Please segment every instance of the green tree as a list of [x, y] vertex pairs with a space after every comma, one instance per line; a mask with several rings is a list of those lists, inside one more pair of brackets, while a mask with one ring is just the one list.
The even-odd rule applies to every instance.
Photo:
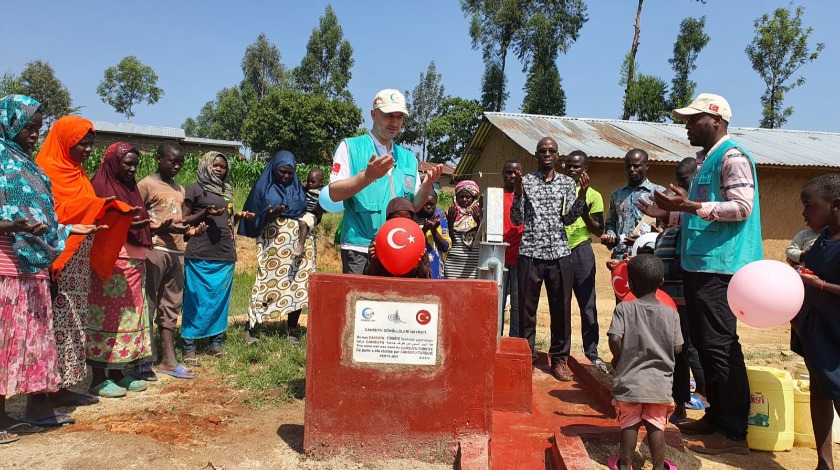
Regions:
[[187, 136], [202, 137], [197, 121], [193, 117], [188, 117], [181, 126]]
[[135, 115], [133, 109], [134, 105], [144, 102], [151, 105], [157, 102], [164, 93], [162, 89], [156, 86], [158, 77], [153, 68], [145, 65], [134, 56], [127, 56], [116, 66], [107, 68], [104, 73], [104, 78], [97, 88], [97, 92], [101, 97], [103, 102], [113, 107], [117, 112], [126, 116], [129, 123]]
[[43, 104], [45, 110], [44, 115], [46, 127], [48, 127], [58, 118], [77, 111], [79, 109], [73, 107], [71, 97], [67, 88], [55, 75], [53, 68], [47, 63], [39, 60], [35, 60], [26, 64], [20, 75], [16, 76], [11, 72], [7, 72], [0, 80], [0, 96], [11, 94], [22, 94], [30, 96]]
[[634, 117], [640, 121], [665, 123], [665, 119], [670, 115], [671, 108], [666, 97], [668, 90], [667, 83], [662, 79], [658, 77], [641, 73], [637, 73], [629, 89], [629, 94], [624, 107], [630, 111], [630, 117]]
[[352, 47], [349, 42], [343, 38], [343, 31], [332, 8], [329, 4], [325, 10], [325, 14], [319, 19], [319, 27], [313, 30], [306, 47], [306, 54], [303, 58], [299, 67], [295, 68], [292, 73], [296, 87], [302, 91], [310, 93], [324, 94], [330, 99], [342, 98], [346, 100], [353, 100], [347, 88], [352, 75], [351, 70], [354, 63]]
[[429, 143], [428, 147], [429, 161], [435, 163], [447, 163], [456, 161], [464, 154], [481, 120], [482, 114], [482, 108], [479, 102], [475, 100], [469, 100], [458, 97], [446, 97], [443, 101], [438, 115], [431, 120], [428, 130]]
[[789, 8], [778, 8], [771, 15], [765, 14], [754, 21], [755, 37], [747, 47], [746, 52], [753, 66], [767, 87], [761, 97], [763, 108], [760, 124], [761, 128], [777, 128], [782, 126], [793, 113], [793, 107], [783, 108], [784, 95], [789, 91], [805, 83], [804, 75], [790, 81], [792, 77], [804, 65], [817, 59], [826, 44], [818, 43], [812, 52], [807, 42], [814, 28], [803, 28], [802, 21], [804, 7], [800, 6], [791, 11], [792, 3]]
[[538, 14], [531, 18], [532, 35], [527, 45], [530, 67], [524, 87], [525, 94], [522, 105], [522, 112], [530, 114], [556, 115], [561, 116], [565, 114], [565, 94], [562, 88], [561, 78], [556, 65], [557, 55], [562, 46], [557, 42], [560, 38], [551, 32], [555, 26], [551, 20], [542, 14]]
[[260, 33], [255, 43], [247, 46], [241, 65], [245, 81], [251, 85], [256, 94], [257, 99], [264, 99], [273, 87], [283, 84], [285, 69], [281, 61], [281, 55], [279, 49], [267, 39], [265, 33]]
[[23, 89], [22, 84], [19, 78], [11, 71], [6, 71], [0, 79], [0, 97], [13, 94], [23, 94], [22, 89]]
[[[643, 3], [644, 0], [638, 0], [637, 10], [634, 29], [634, 35], [629, 54], [629, 60], [626, 59], [622, 66], [623, 76], [621, 82], [625, 88], [623, 103], [623, 112], [622, 119], [627, 120], [631, 115], [631, 111], [628, 107], [628, 103], [631, 101], [628, 95], [630, 94], [634, 79], [637, 76], [635, 72], [636, 66], [636, 56], [638, 51], [640, 35], [640, 26]], [[705, 4], [707, 0], [693, 0], [699, 3]]]
[[435, 62], [431, 61], [425, 73], [421, 71], [418, 85], [409, 93], [407, 107], [409, 111], [409, 115], [405, 122], [402, 137], [403, 142], [420, 147], [420, 160], [425, 162], [428, 158], [427, 146], [429, 140], [428, 129], [431, 122], [439, 113], [444, 97], [444, 88], [441, 75], [436, 72]]
[[699, 19], [693, 18], [686, 18], [682, 20], [678, 36], [673, 48], [673, 57], [668, 61], [674, 72], [668, 106], [674, 109], [686, 106], [691, 102], [696, 89], [696, 83], [689, 78], [690, 74], [697, 68], [696, 61], [700, 51], [710, 42], [710, 37], [704, 32], [705, 16]]
[[[187, 132], [195, 136], [216, 139], [242, 141], [242, 124], [247, 116], [247, 111], [246, 103], [237, 87], [221, 89], [217, 94], [215, 100], [207, 102], [202, 108], [196, 119], [189, 118], [181, 127]], [[190, 126], [189, 132], [185, 126]]]
[[329, 163], [333, 150], [342, 138], [354, 135], [362, 121], [361, 110], [352, 103], [342, 100], [329, 100], [325, 95], [303, 93], [296, 90], [273, 88], [266, 97], [253, 105], [243, 126], [243, 134], [255, 153], [273, 154], [284, 149], [292, 152], [300, 163]]
[[509, 97], [507, 90], [507, 79], [500, 63], [495, 60], [485, 62], [485, 70], [481, 85], [481, 104], [483, 109], [499, 111]]
[[488, 111], [501, 111], [508, 96], [505, 88], [506, 84], [506, 61], [509, 50], [515, 38], [520, 34], [526, 23], [525, 11], [522, 7], [525, 2], [521, 0], [460, 0], [461, 8], [465, 16], [470, 19], [469, 33], [472, 40], [473, 49], [481, 50], [485, 66], [485, 74], [482, 83], [482, 103]]

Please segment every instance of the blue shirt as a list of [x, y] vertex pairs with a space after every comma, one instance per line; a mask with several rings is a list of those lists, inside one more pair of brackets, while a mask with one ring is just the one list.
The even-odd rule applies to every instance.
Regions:
[[609, 210], [605, 225], [605, 233], [616, 237], [617, 243], [612, 252], [612, 259], [621, 259], [623, 255], [631, 251], [632, 245], [627, 245], [620, 240], [621, 235], [629, 236], [644, 216], [634, 204], [643, 197], [652, 199], [654, 190], [664, 191], [664, 188], [645, 179], [638, 187], [627, 185], [613, 191], [610, 196]]

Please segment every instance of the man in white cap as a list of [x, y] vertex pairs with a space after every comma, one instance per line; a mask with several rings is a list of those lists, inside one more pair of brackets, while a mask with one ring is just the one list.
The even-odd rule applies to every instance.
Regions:
[[674, 195], [655, 192], [655, 205], [639, 207], [649, 215], [660, 216], [682, 217], [680, 251], [691, 342], [698, 351], [706, 379], [707, 398], [710, 405], [702, 419], [679, 426], [684, 435], [696, 435], [696, 439], [687, 441], [685, 446], [698, 452], [712, 454], [729, 453], [748, 454], [749, 450], [746, 443], [750, 397], [746, 368], [736, 329], [737, 321], [727, 303], [727, 288], [732, 275], [744, 265], [763, 258], [759, 199], [755, 163], [751, 155], [729, 137], [727, 130], [732, 114], [729, 104], [722, 96], [702, 93], [689, 106], [672, 111], [673, 118], [685, 120], [689, 143], [702, 148], [696, 155], [698, 168], [691, 181], [688, 197], [684, 197], [671, 185]]
[[395, 144], [394, 139], [402, 128], [404, 119], [408, 114], [404, 95], [395, 89], [385, 89], [376, 94], [371, 111], [372, 129], [365, 135], [344, 139], [335, 149], [328, 193], [334, 201], [344, 201], [345, 210], [341, 228], [341, 259], [344, 273], [361, 274], [368, 259], [368, 248], [377, 231], [385, 221], [385, 210], [390, 200], [396, 197], [405, 197], [413, 201], [417, 210], [424, 205], [435, 182], [439, 179], [443, 166], [439, 165], [428, 171], [421, 183], [418, 171], [418, 161], [412, 152]]

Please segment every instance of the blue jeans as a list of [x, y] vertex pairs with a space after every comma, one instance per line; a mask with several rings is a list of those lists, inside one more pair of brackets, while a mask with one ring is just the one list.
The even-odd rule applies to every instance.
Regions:
[[[197, 339], [191, 339], [183, 338], [183, 353], [185, 354], [194, 353], [197, 349], [196, 343]], [[210, 342], [209, 349], [221, 349], [222, 344], [224, 337], [224, 333], [220, 333], [220, 334], [210, 337]]]
[[[505, 265], [506, 271], [503, 275], [503, 302], [503, 306], [507, 301], [509, 295], [510, 297], [510, 320], [509, 337], [519, 337], [519, 309], [518, 276], [517, 265]], [[499, 331], [500, 335], [503, 334], [503, 330], [504, 313], [500, 320]]]

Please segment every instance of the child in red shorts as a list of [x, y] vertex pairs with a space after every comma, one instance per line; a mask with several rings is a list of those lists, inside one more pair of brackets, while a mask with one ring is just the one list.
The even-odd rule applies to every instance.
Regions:
[[675, 364], [675, 355], [681, 353], [683, 340], [677, 311], [659, 302], [655, 297], [656, 290], [662, 285], [664, 278], [664, 267], [662, 261], [654, 255], [644, 254], [633, 257], [628, 264], [629, 288], [638, 300], [620, 303], [616, 306], [608, 334], [610, 351], [613, 355], [613, 401], [621, 430], [620, 456], [611, 456], [606, 463], [611, 470], [630, 469], [634, 455], [640, 426], [645, 425], [653, 468], [677, 470], [674, 463], [664, 458], [664, 429], [675, 407], [672, 397], [673, 375]]

